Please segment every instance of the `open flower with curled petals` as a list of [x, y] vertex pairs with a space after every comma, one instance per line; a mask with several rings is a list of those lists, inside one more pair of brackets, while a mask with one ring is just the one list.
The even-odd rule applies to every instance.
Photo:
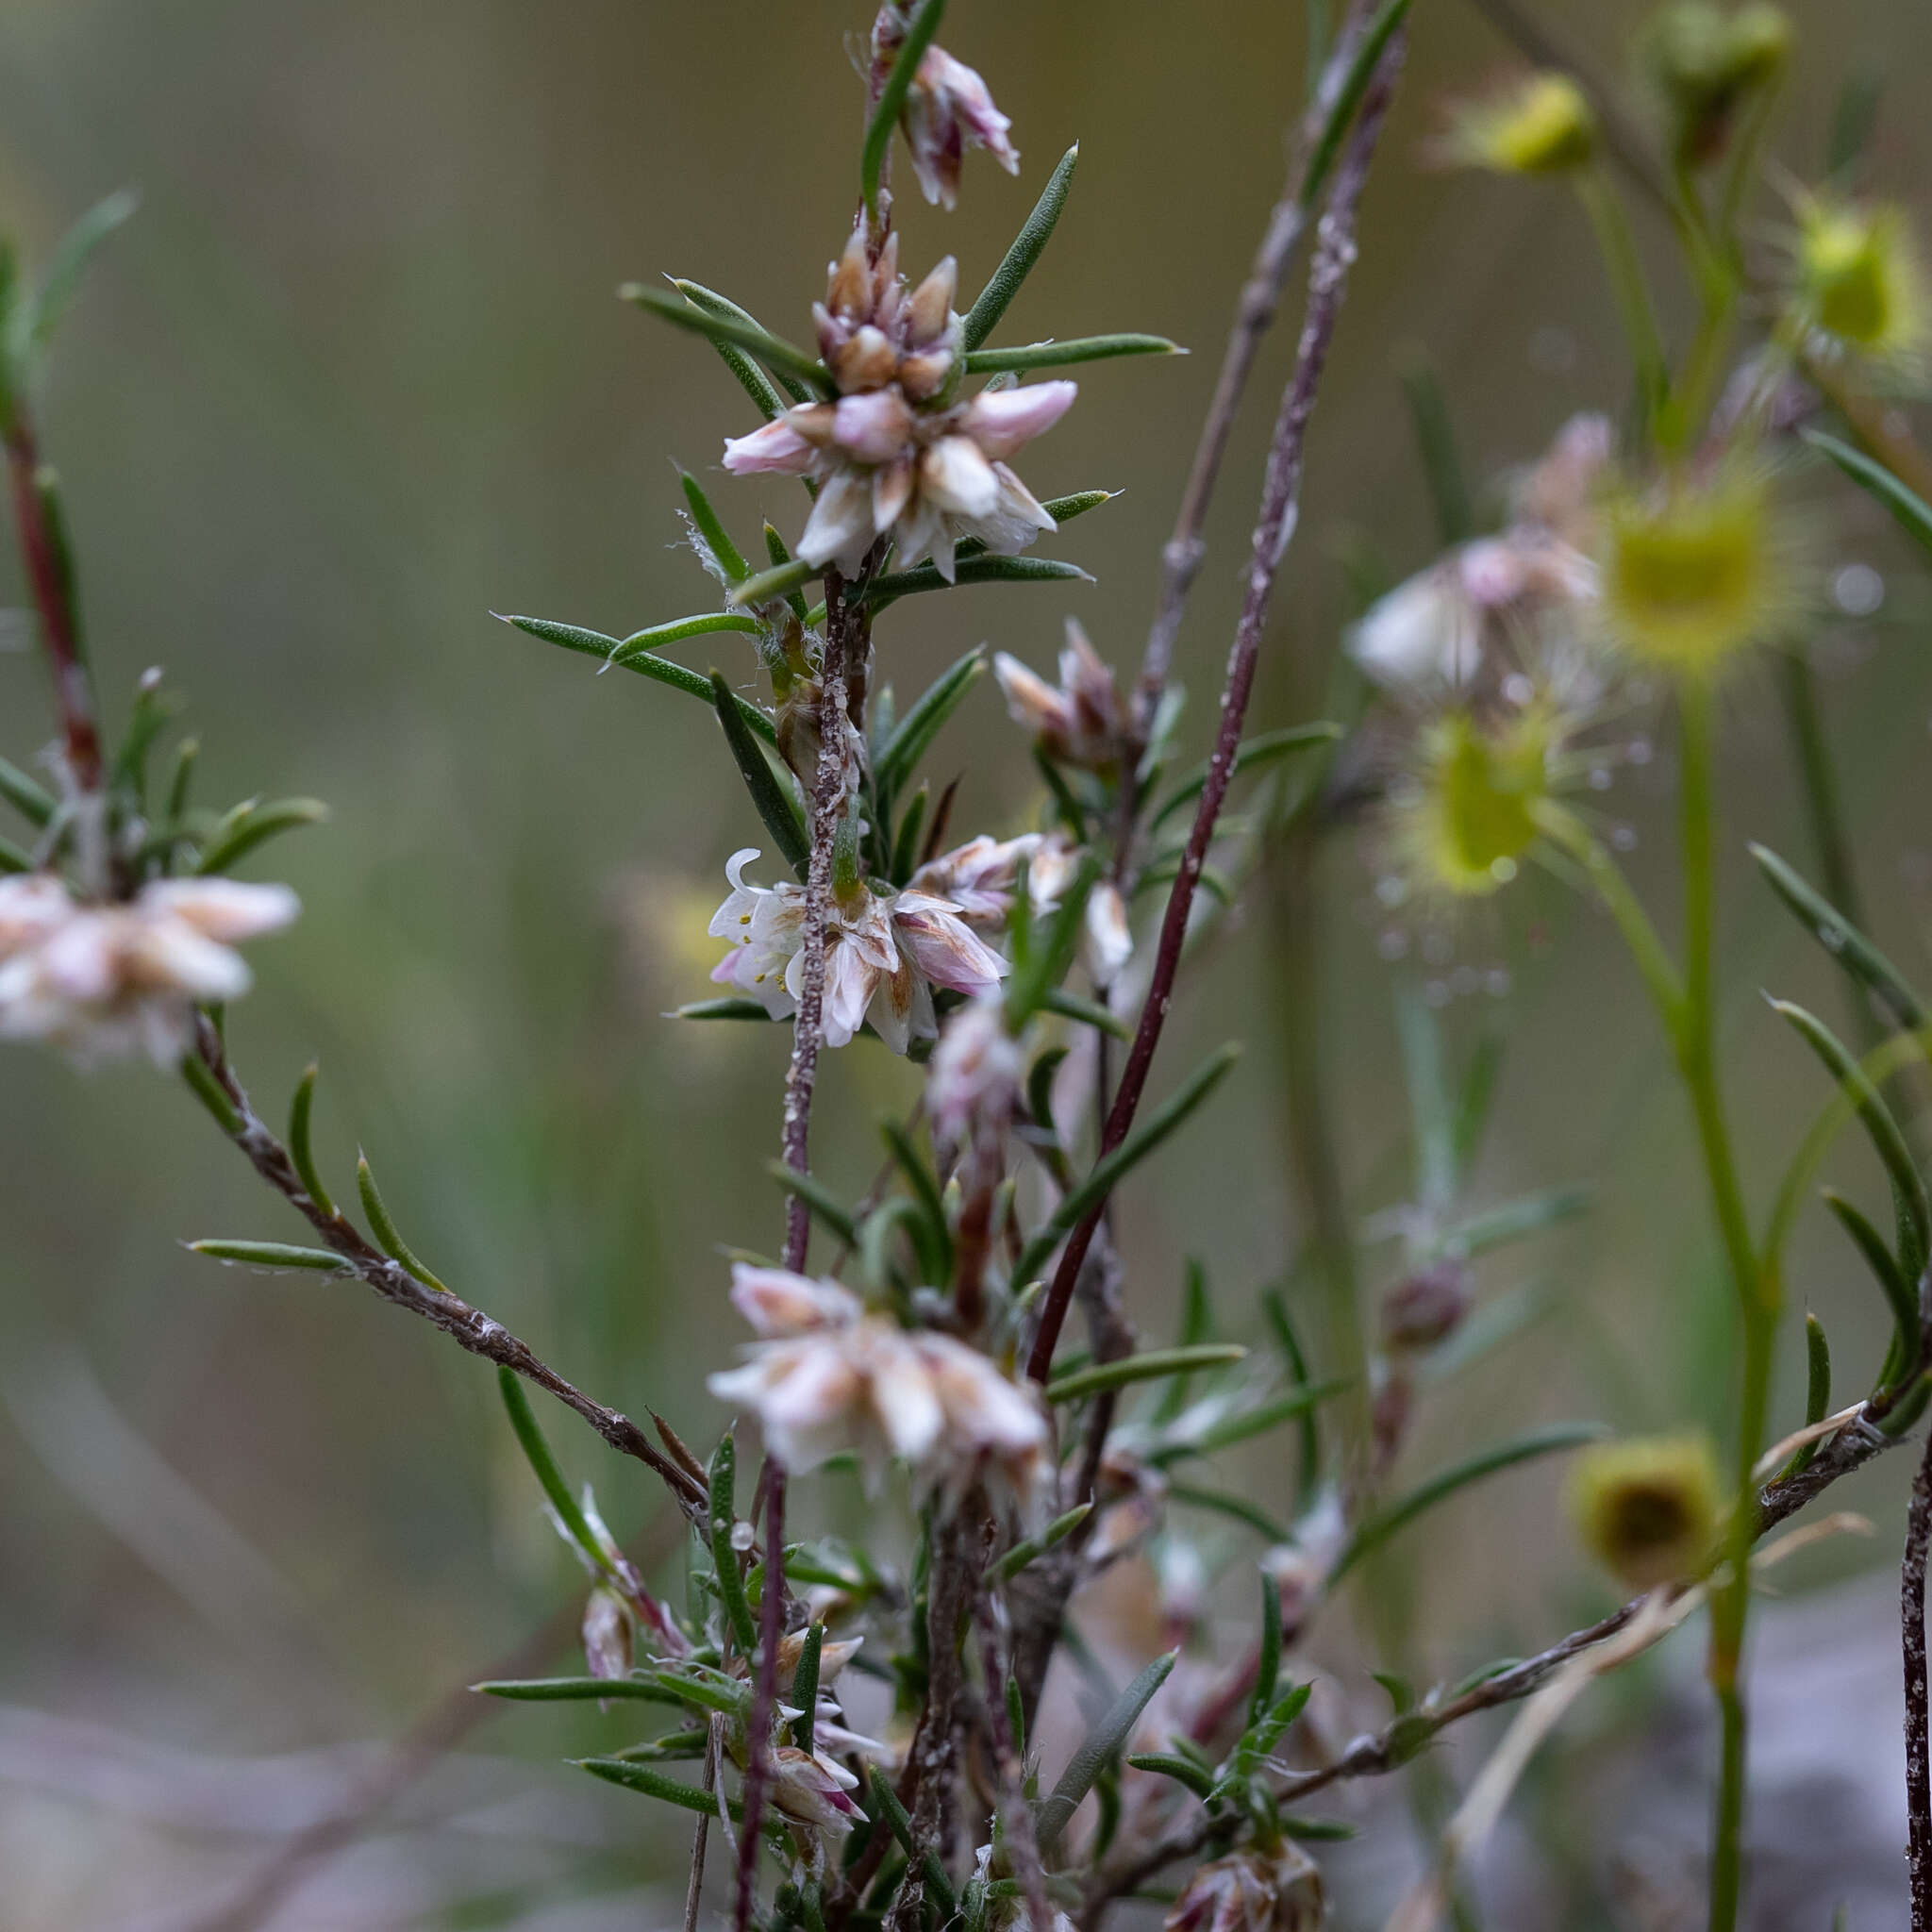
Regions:
[[1007, 652], [996, 654], [993, 663], [994, 673], [1014, 720], [1032, 736], [1043, 753], [1058, 761], [1095, 771], [1110, 770], [1118, 761], [1124, 735], [1124, 717], [1112, 668], [1101, 658], [1078, 623], [1071, 618], [1066, 623], [1066, 644], [1059, 657], [1059, 685], [1052, 686]]
[[[995, 986], [1010, 969], [969, 926], [957, 904], [913, 884], [893, 893], [863, 889], [832, 900], [829, 908], [822, 1023], [826, 1044], [842, 1047], [869, 1022], [892, 1051], [905, 1053], [911, 1039], [934, 1037], [933, 987], [975, 995]], [[747, 847], [733, 855], [725, 869], [732, 890], [708, 924], [712, 936], [730, 941], [732, 948], [713, 970], [712, 980], [758, 999], [775, 1019], [793, 1014], [803, 991], [804, 888], [787, 881], [769, 888], [745, 881], [744, 868], [758, 853]]]
[[[963, 154], [970, 146], [985, 149], [1009, 175], [1017, 172], [1020, 158], [1009, 138], [1010, 120], [998, 109], [981, 75], [935, 44], [923, 55], [902, 109], [901, 122], [921, 188], [927, 202], [956, 208]], [[906, 36], [906, 21], [894, 8], [882, 8], [872, 35], [874, 71], [888, 70]]]
[[76, 901], [62, 882], [46, 874], [0, 878], [0, 1038], [48, 1039], [66, 1046], [85, 1062], [144, 1049], [158, 1065], [172, 1065], [188, 1049], [196, 1005], [237, 998], [252, 985], [252, 974], [234, 944], [290, 924], [300, 908], [294, 893], [284, 886], [249, 884], [218, 877], [154, 881], [125, 903], [96, 905]]
[[856, 571], [876, 540], [891, 536], [905, 565], [929, 558], [948, 582], [955, 576], [956, 545], [973, 540], [995, 554], [1014, 555], [1057, 524], [1008, 466], [1008, 459], [1063, 415], [1076, 394], [1076, 384], [1057, 380], [957, 397], [964, 358], [960, 319], [953, 310], [958, 270], [949, 257], [910, 292], [897, 271], [896, 234], [874, 257], [861, 222], [829, 274], [827, 299], [814, 309], [821, 354], [841, 393], [836, 400], [799, 404], [745, 437], [726, 440], [724, 465], [735, 474], [776, 473], [812, 476], [821, 487], [795, 552], [809, 563]]
[[858, 1298], [838, 1285], [741, 1263], [734, 1270], [733, 1301], [760, 1336], [741, 1368], [711, 1376], [708, 1387], [719, 1399], [758, 1414], [770, 1454], [791, 1474], [807, 1473], [836, 1454], [855, 1450], [873, 1488], [890, 1459], [909, 1464], [922, 1485], [956, 1489], [982, 1474], [995, 1476], [1029, 1507], [1051, 1474], [1046, 1422], [1035, 1397], [1001, 1373], [986, 1356], [949, 1336], [907, 1330], [889, 1317], [868, 1313]]
[[1043, 842], [1040, 834], [1025, 834], [999, 841], [982, 833], [962, 845], [929, 859], [913, 874], [908, 885], [946, 899], [958, 907], [959, 918], [977, 930], [1003, 927], [1010, 914], [1021, 864], [1034, 861]]

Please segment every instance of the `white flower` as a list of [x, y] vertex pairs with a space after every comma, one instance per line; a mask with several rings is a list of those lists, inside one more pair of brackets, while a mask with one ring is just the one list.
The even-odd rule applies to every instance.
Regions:
[[1066, 644], [1059, 656], [1059, 685], [1053, 687], [1008, 653], [997, 653], [992, 665], [1013, 719], [1033, 737], [1045, 754], [1058, 760], [1095, 771], [1110, 770], [1118, 760], [1124, 736], [1124, 718], [1112, 669], [1099, 656], [1077, 622], [1070, 618], [1066, 625]]
[[736, 474], [811, 475], [821, 489], [795, 550], [807, 562], [856, 571], [876, 540], [891, 534], [903, 565], [929, 558], [949, 582], [955, 575], [955, 544], [972, 539], [996, 554], [1015, 554], [1056, 522], [1008, 466], [1006, 459], [1058, 421], [1075, 397], [1076, 384], [1058, 379], [957, 399], [962, 332], [951, 305], [957, 290], [957, 268], [948, 257], [910, 293], [897, 271], [896, 233], [872, 257], [862, 220], [828, 275], [827, 299], [814, 310], [821, 354], [841, 392], [837, 402], [801, 403], [749, 435], [725, 441], [724, 466]]
[[143, 1048], [161, 1066], [177, 1061], [190, 1043], [193, 1011], [198, 1004], [234, 999], [248, 990], [253, 975], [232, 943], [286, 926], [300, 909], [295, 895], [284, 886], [246, 884], [219, 877], [152, 882], [125, 904], [91, 905], [75, 901], [61, 881], [44, 874], [0, 879], [0, 1037], [54, 1040], [88, 1061]]
[[924, 54], [906, 102], [903, 122], [917, 177], [928, 203], [940, 203], [949, 209], [956, 207], [963, 153], [968, 146], [984, 148], [1009, 175], [1017, 172], [1020, 157], [1009, 139], [1010, 119], [998, 110], [981, 75], [935, 44]]
[[[869, 1485], [874, 1488], [888, 1459], [910, 1465], [922, 1484], [954, 1490], [981, 1474], [996, 1476], [1030, 1507], [1052, 1474], [1046, 1422], [1036, 1399], [976, 1350], [933, 1331], [908, 1331], [887, 1317], [865, 1313], [857, 1299], [837, 1284], [737, 1264], [732, 1297], [764, 1339], [752, 1346], [743, 1367], [711, 1376], [708, 1386], [717, 1398], [758, 1414], [770, 1455], [791, 1474], [807, 1473], [839, 1452], [857, 1451]], [[822, 1310], [817, 1322], [806, 1322], [811, 1308]]]
[[[995, 986], [1010, 967], [972, 932], [956, 903], [920, 888], [916, 882], [894, 893], [860, 891], [828, 906], [823, 1017], [824, 1041], [833, 1048], [846, 1044], [868, 1020], [892, 1051], [904, 1053], [912, 1037], [930, 1038], [937, 1032], [930, 991], [934, 985], [974, 996]], [[732, 890], [708, 924], [710, 935], [732, 941], [732, 949], [712, 972], [712, 979], [759, 999], [774, 1019], [794, 1014], [803, 991], [804, 888], [787, 881], [770, 889], [744, 881], [744, 868], [758, 853], [747, 847], [733, 855], [725, 869]]]
[[776, 1808], [793, 1822], [841, 1836], [864, 1813], [849, 1794], [858, 1788], [858, 1779], [824, 1752], [808, 1753], [787, 1744], [774, 1751], [773, 1796]]
[[949, 1018], [929, 1062], [925, 1108], [935, 1143], [941, 1147], [970, 1146], [985, 1132], [1003, 1134], [1016, 1105], [1026, 1064], [1022, 1047], [1007, 1029], [1003, 1005], [997, 994], [987, 994]]
[[981, 833], [961, 846], [934, 858], [915, 872], [908, 885], [953, 902], [964, 923], [976, 928], [1003, 926], [1010, 913], [1020, 861], [1032, 862], [1043, 843], [1040, 834], [1024, 834], [1002, 841]]

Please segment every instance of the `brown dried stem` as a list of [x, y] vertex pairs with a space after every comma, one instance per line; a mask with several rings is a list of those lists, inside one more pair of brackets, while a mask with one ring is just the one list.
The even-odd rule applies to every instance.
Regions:
[[1932, 1541], [1932, 1434], [1929, 1438], [1912, 1488], [1901, 1570], [1901, 1610], [1907, 1772], [1907, 1845], [1912, 1932], [1927, 1932], [1932, 1926], [1932, 1762], [1928, 1762], [1927, 1662], [1925, 1623], [1925, 1586], [1928, 1541]]
[[[1274, 584], [1298, 505], [1306, 436], [1355, 252], [1355, 213], [1403, 58], [1404, 37], [1398, 29], [1365, 95], [1358, 120], [1339, 165], [1328, 206], [1320, 225], [1296, 367], [1286, 391], [1271, 444], [1244, 602], [1228, 664], [1215, 746], [1185, 853], [1166, 906], [1149, 990], [1107, 1124], [1102, 1154], [1118, 1147], [1133, 1123], [1168, 1013], [1198, 880], [1231, 779]], [[1032, 1378], [1044, 1383], [1082, 1263], [1106, 1205], [1097, 1202], [1069, 1236], [1045, 1300], [1028, 1366]]]

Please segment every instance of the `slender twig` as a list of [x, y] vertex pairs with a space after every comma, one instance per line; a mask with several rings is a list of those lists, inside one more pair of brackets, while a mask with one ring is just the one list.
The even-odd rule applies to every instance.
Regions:
[[1308, 223], [1308, 174], [1324, 124], [1338, 97], [1367, 16], [1367, 7], [1356, 0], [1299, 125], [1293, 162], [1238, 299], [1235, 319], [1185, 485], [1173, 533], [1164, 546], [1158, 601], [1144, 650], [1134, 703], [1134, 757], [1124, 761], [1124, 804], [1129, 825], [1136, 794], [1132, 773], [1166, 688], [1185, 606], [1206, 553], [1205, 524], [1241, 399], [1262, 341], [1277, 315], [1289, 269]]
[[[1358, 1737], [1327, 1764], [1285, 1776], [1275, 1787], [1276, 1801], [1289, 1806], [1340, 1781], [1389, 1774], [1403, 1766], [1426, 1740], [1471, 1715], [1519, 1701], [1546, 1684], [1568, 1661], [1624, 1630], [1648, 1600], [1638, 1597], [1590, 1626], [1574, 1631], [1542, 1651], [1488, 1677], [1459, 1694], [1391, 1721], [1383, 1730]], [[1898, 1397], [1889, 1391], [1866, 1402], [1803, 1471], [1767, 1485], [1758, 1493], [1755, 1524], [1757, 1539], [1794, 1514], [1831, 1485], [1906, 1440], [1880, 1427]], [[1226, 1824], [1224, 1819], [1204, 1807], [1149, 1847], [1123, 1846], [1117, 1858], [1100, 1868], [1090, 1885], [1082, 1924], [1091, 1926], [1108, 1902], [1138, 1889], [1169, 1864], [1195, 1854]]]
[[[696, 1932], [708, 1851], [710, 1818], [708, 1813], [700, 1813], [694, 1830], [688, 1879], [683, 1925], [685, 1932]], [[715, 1792], [717, 1783], [719, 1722], [714, 1719], [707, 1725], [707, 1745], [700, 1789], [708, 1793]]]
[[1013, 1736], [1003, 1690], [1011, 1663], [1000, 1638], [994, 1599], [982, 1596], [974, 1607], [981, 1637], [981, 1656], [985, 1681], [984, 1722], [998, 1781], [998, 1802], [1005, 1830], [1005, 1848], [1021, 1884], [1031, 1925], [1049, 1926], [1054, 1923], [1032, 1811], [1024, 1795], [1024, 1766], [1018, 1740]]
[[390, 1303], [425, 1319], [468, 1351], [510, 1370], [557, 1398], [585, 1420], [612, 1448], [645, 1464], [664, 1481], [677, 1506], [693, 1524], [703, 1524], [706, 1500], [701, 1486], [658, 1449], [628, 1417], [601, 1405], [570, 1383], [503, 1325], [453, 1292], [434, 1291], [368, 1241], [340, 1210], [325, 1215], [307, 1192], [285, 1145], [256, 1114], [212, 1024], [199, 1015], [193, 1054], [225, 1097], [233, 1121], [223, 1128], [262, 1177], [298, 1211], [350, 1272]]
[[[1306, 435], [1355, 252], [1354, 217], [1401, 63], [1405, 40], [1398, 29], [1363, 100], [1359, 119], [1337, 172], [1328, 207], [1320, 225], [1296, 367], [1287, 389], [1272, 439], [1243, 608], [1229, 658], [1215, 747], [1183, 858], [1167, 902], [1149, 989], [1107, 1125], [1102, 1153], [1117, 1148], [1132, 1125], [1167, 1016], [1198, 880], [1230, 782], [1276, 575], [1292, 528], [1298, 501]], [[1027, 1367], [1031, 1378], [1044, 1383], [1079, 1271], [1106, 1203], [1095, 1205], [1071, 1233], [1047, 1294]]]
[[1925, 1624], [1925, 1587], [1928, 1541], [1932, 1541], [1932, 1435], [1927, 1442], [1912, 1489], [1901, 1572], [1901, 1606], [1909, 1870], [1912, 1932], [1927, 1932], [1932, 1926], [1932, 1760], [1928, 1760], [1927, 1660]]
[[43, 480], [33, 425], [17, 402], [7, 425], [6, 440], [14, 515], [22, 552], [35, 602], [62, 729], [68, 775], [82, 794], [98, 793], [103, 784], [103, 758], [94, 698], [83, 654], [70, 571], [42, 491]]
[[759, 1824], [773, 1773], [772, 1734], [776, 1700], [777, 1658], [785, 1624], [784, 1541], [785, 1474], [774, 1462], [768, 1462], [765, 1502], [767, 1549], [760, 1611], [759, 1649], [747, 1740], [747, 1769], [743, 1795], [743, 1824], [739, 1841], [735, 1923], [741, 1932], [750, 1924], [755, 1901]]

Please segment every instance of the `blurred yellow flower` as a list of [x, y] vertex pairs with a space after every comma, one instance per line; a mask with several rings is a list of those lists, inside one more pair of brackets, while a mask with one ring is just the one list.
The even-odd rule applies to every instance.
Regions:
[[1452, 129], [1443, 148], [1444, 158], [1453, 164], [1519, 175], [1554, 175], [1584, 167], [1592, 159], [1596, 142], [1596, 119], [1586, 96], [1567, 75], [1538, 71], [1489, 98], [1460, 103], [1452, 108]]
[[1824, 338], [1825, 345], [1890, 365], [1911, 365], [1921, 358], [1932, 330], [1924, 269], [1904, 210], [1890, 203], [1862, 207], [1826, 196], [1807, 194], [1799, 201], [1793, 259], [1792, 319], [1807, 335]]
[[1429, 724], [1421, 737], [1419, 769], [1409, 784], [1396, 789], [1394, 843], [1415, 884], [1424, 893], [1466, 898], [1492, 893], [1517, 877], [1520, 861], [1539, 837], [1535, 808], [1550, 795], [1550, 756], [1557, 733], [1548, 708], [1534, 705], [1495, 724], [1486, 724], [1465, 708], [1447, 710]]
[[1709, 1440], [1698, 1433], [1673, 1436], [1628, 1439], [1587, 1449], [1576, 1461], [1569, 1486], [1569, 1507], [1579, 1536], [1590, 1552], [1629, 1588], [1644, 1591], [1697, 1574], [1713, 1551], [1722, 1518], [1722, 1483]]

